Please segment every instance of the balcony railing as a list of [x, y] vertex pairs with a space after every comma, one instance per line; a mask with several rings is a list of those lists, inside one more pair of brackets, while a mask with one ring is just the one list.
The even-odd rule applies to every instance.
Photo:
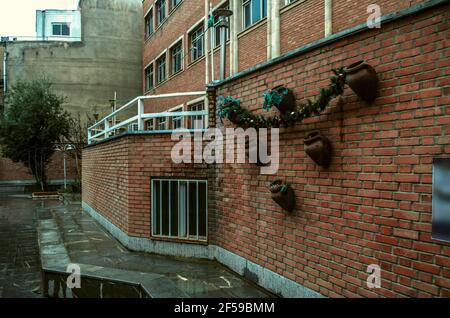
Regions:
[[[145, 113], [144, 100], [153, 100], [183, 97], [202, 96], [206, 96], [205, 91], [198, 91], [196, 92], [188, 92], [174, 93], [155, 95], [139, 96], [117, 109], [88, 128], [88, 144], [100, 141], [128, 132], [163, 133], [171, 133], [175, 131], [180, 132], [192, 132], [205, 131], [207, 127], [207, 120], [208, 110], [175, 112], [170, 111], [155, 113]], [[193, 123], [197, 118], [201, 117], [202, 125], [184, 125], [175, 129], [171, 129], [167, 119], [175, 117], [186, 124], [188, 118]], [[161, 119], [164, 124], [159, 126], [153, 122], [153, 129], [147, 129], [145, 121]]]

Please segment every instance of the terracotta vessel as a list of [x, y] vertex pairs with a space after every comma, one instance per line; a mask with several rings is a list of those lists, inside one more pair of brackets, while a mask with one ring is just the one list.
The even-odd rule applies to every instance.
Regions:
[[346, 82], [355, 93], [362, 99], [366, 101], [372, 101], [376, 98], [378, 89], [378, 79], [377, 74], [373, 67], [368, 64], [364, 61], [358, 61], [345, 68], [344, 71], [346, 78]]
[[272, 199], [281, 207], [285, 210], [289, 212], [293, 211], [295, 207], [295, 197], [293, 189], [289, 185], [285, 184], [282, 180], [278, 179], [271, 183], [268, 187], [271, 193]]
[[272, 91], [276, 91], [278, 92], [282, 90], [283, 89], [287, 89], [288, 93], [284, 96], [281, 102], [278, 106], [276, 105], [275, 105], [281, 113], [286, 113], [295, 110], [296, 105], [295, 102], [295, 97], [293, 93], [290, 89], [283, 87], [285, 86], [280, 85], [272, 89]]
[[304, 149], [307, 155], [317, 164], [321, 166], [328, 167], [330, 163], [331, 159], [331, 147], [329, 142], [327, 138], [320, 133], [321, 132], [316, 130], [308, 134], [304, 139]]

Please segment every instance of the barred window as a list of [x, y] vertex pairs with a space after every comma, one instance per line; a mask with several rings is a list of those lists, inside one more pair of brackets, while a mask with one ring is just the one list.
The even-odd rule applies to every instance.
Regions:
[[152, 222], [152, 235], [154, 236], [194, 240], [207, 240], [207, 180], [161, 179], [156, 178], [151, 180], [152, 196], [151, 200]]

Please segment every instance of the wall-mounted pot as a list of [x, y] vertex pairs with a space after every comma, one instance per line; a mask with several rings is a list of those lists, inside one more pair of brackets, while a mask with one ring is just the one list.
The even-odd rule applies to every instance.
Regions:
[[308, 134], [304, 139], [304, 149], [307, 155], [317, 164], [321, 166], [328, 167], [330, 163], [331, 159], [331, 146], [327, 138], [321, 134], [321, 132], [316, 130]]
[[271, 106], [275, 106], [282, 114], [294, 111], [296, 106], [295, 101], [295, 97], [292, 91], [284, 86], [280, 85], [275, 87], [271, 90], [264, 93], [264, 97], [265, 99], [264, 103], [264, 107], [267, 111]]
[[376, 98], [378, 89], [378, 77], [375, 69], [364, 61], [359, 61], [352, 64], [343, 69], [346, 77], [346, 82], [355, 93], [362, 99], [366, 101], [372, 101]]
[[284, 183], [281, 179], [278, 179], [270, 183], [268, 187], [271, 193], [272, 199], [281, 207], [285, 210], [289, 212], [293, 211], [295, 207], [295, 197], [293, 189], [289, 185]]

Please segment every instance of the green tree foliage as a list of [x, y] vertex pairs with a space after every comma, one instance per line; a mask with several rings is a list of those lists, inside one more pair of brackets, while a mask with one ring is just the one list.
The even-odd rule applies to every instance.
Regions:
[[54, 144], [66, 140], [70, 132], [71, 117], [67, 111], [63, 110], [62, 106], [65, 98], [55, 95], [51, 90], [51, 83], [45, 78], [28, 81], [20, 81], [8, 92], [4, 117], [0, 126], [0, 144], [3, 156], [9, 158], [15, 162], [22, 162], [30, 170], [43, 191], [46, 186], [46, 173], [45, 168], [54, 152]]

